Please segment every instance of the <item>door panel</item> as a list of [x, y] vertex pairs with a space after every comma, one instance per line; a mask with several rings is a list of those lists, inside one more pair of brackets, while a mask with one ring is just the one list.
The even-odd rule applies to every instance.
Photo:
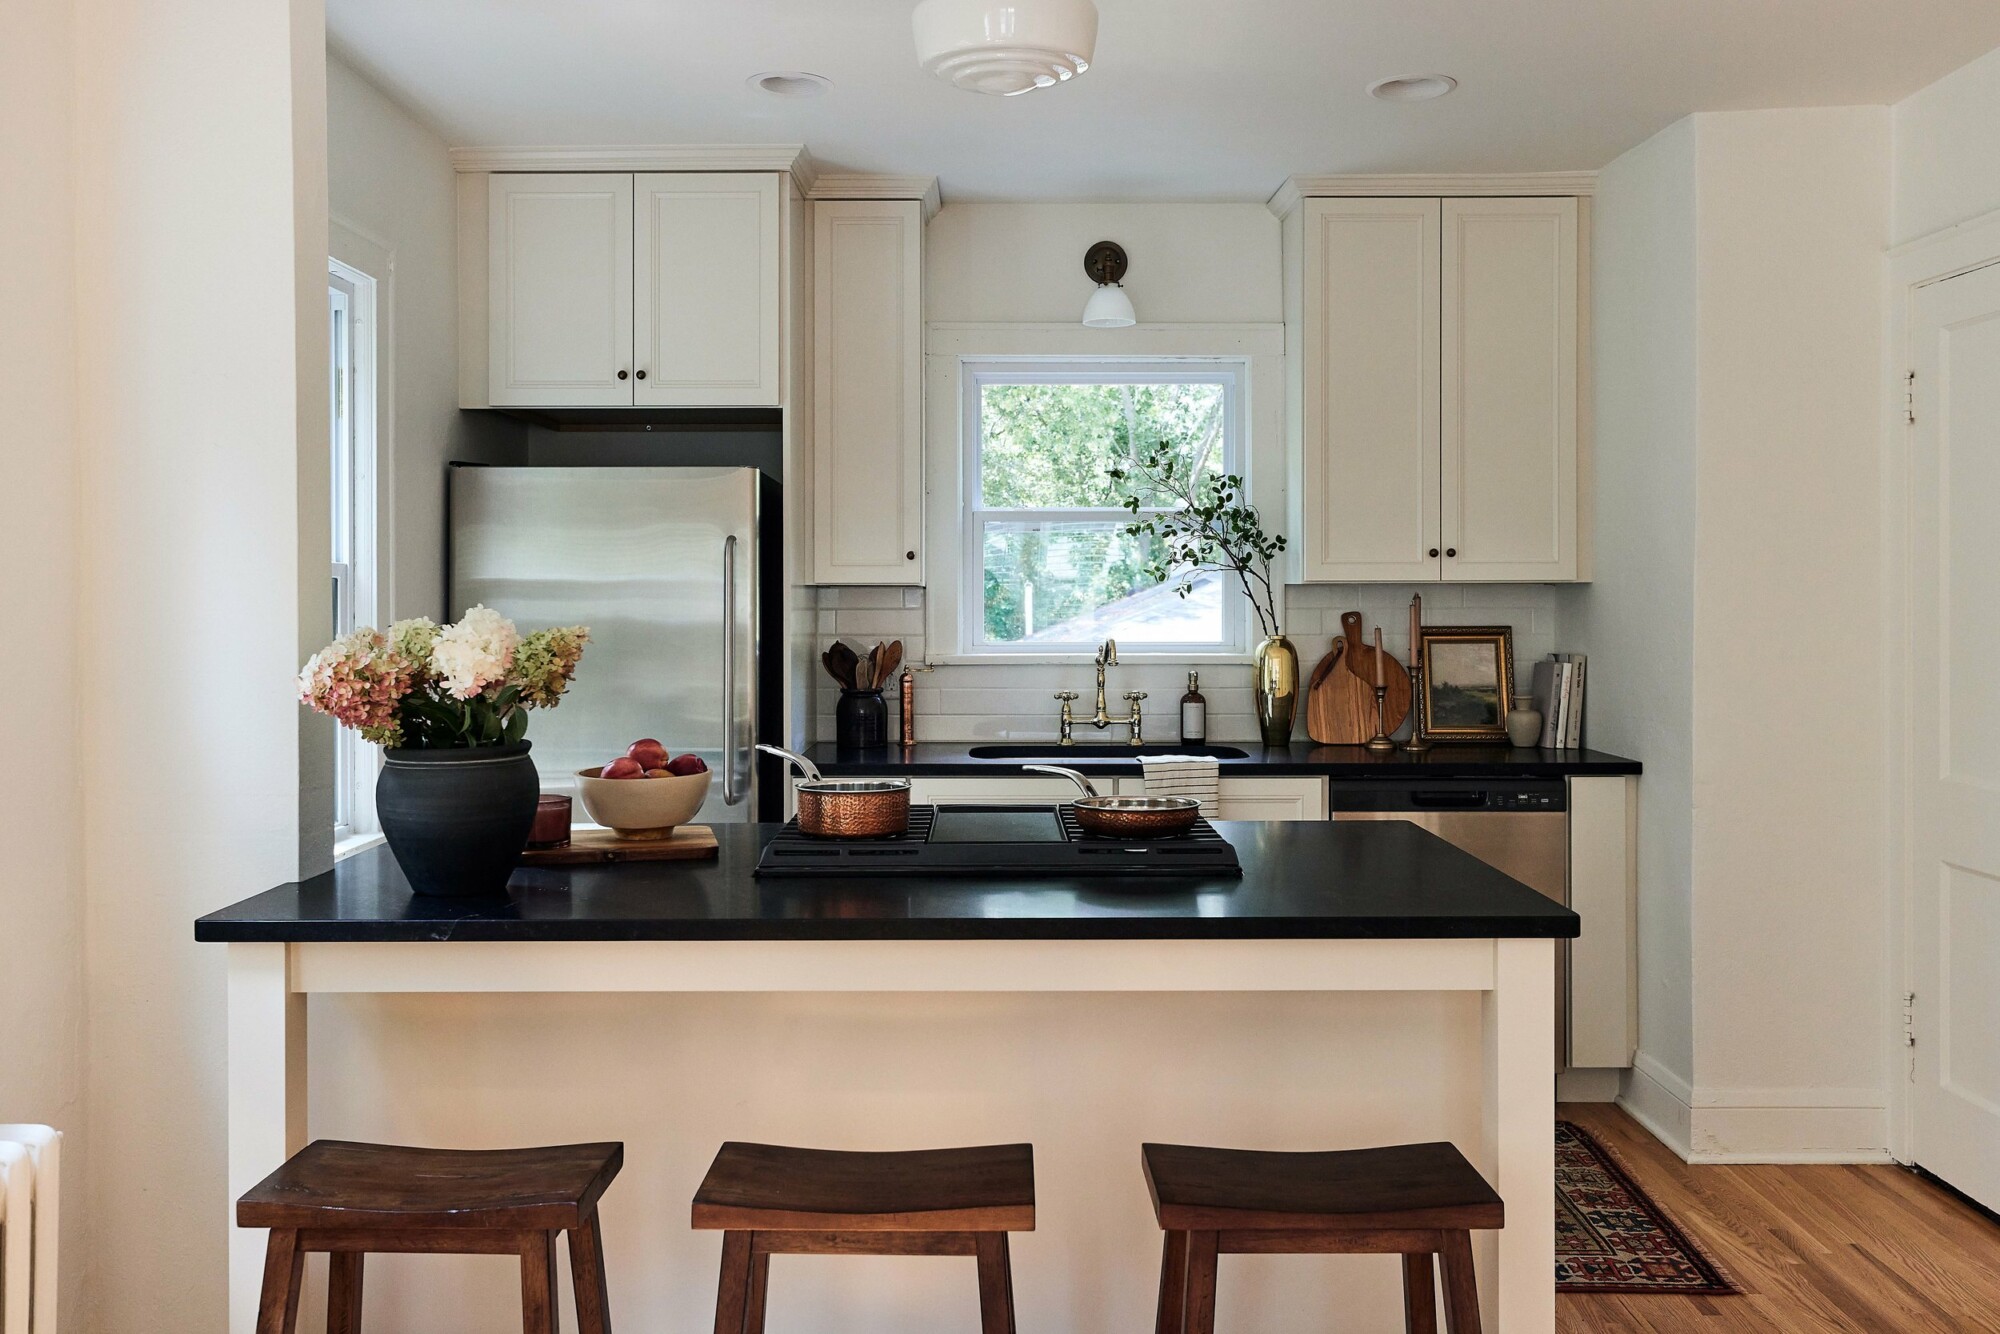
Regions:
[[773, 173], [661, 173], [639, 175], [634, 267], [636, 331], [635, 362], [646, 378], [637, 381], [634, 401], [643, 406], [776, 406], [779, 401], [779, 177]]
[[630, 175], [589, 173], [495, 174], [489, 178], [488, 339], [490, 402], [497, 406], [619, 406], [632, 404], [632, 237], [633, 181]]
[[1438, 433], [1440, 200], [1432, 199], [1313, 199], [1304, 206], [1304, 303], [1301, 497], [1302, 577], [1309, 581], [1431, 581], [1440, 576], [1439, 464]]
[[2000, 606], [1995, 606], [1993, 570], [2000, 565], [2000, 264], [1921, 288], [1915, 297], [1912, 325], [1915, 421], [1911, 434], [1911, 849], [1909, 923], [1910, 972], [1916, 1018], [1909, 1147], [1914, 1161], [1989, 1207], [2000, 1207], [2000, 996], [1992, 985], [1994, 961], [2000, 958]]
[[1574, 198], [1445, 200], [1442, 217], [1442, 523], [1446, 548], [1442, 576], [1447, 580], [1557, 580], [1576, 576], [1577, 456], [1577, 202]]

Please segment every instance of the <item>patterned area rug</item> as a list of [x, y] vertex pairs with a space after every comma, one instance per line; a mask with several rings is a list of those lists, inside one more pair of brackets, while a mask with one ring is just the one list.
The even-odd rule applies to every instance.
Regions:
[[1719, 1295], [1737, 1293], [1739, 1289], [1635, 1182], [1610, 1150], [1577, 1125], [1561, 1121], [1556, 1126], [1557, 1289], [1566, 1293]]

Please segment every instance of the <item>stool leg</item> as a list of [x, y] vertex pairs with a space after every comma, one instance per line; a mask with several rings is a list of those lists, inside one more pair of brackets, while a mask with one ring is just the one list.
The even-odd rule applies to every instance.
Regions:
[[556, 1252], [556, 1232], [521, 1233], [520, 1250], [521, 1262], [523, 1325], [525, 1334], [558, 1334], [555, 1298]]
[[256, 1330], [258, 1334], [294, 1334], [298, 1312], [303, 1266], [303, 1253], [299, 1248], [299, 1235], [296, 1230], [271, 1229], [267, 1245], [267, 1255]]
[[1436, 1334], [1437, 1298], [1435, 1287], [1432, 1257], [1428, 1252], [1402, 1255], [1405, 1304], [1406, 1334]]
[[714, 1330], [716, 1334], [745, 1334], [751, 1267], [752, 1231], [724, 1231]]
[[1008, 1236], [1004, 1233], [980, 1233], [975, 1238], [982, 1334], [1014, 1334], [1015, 1326]]
[[1217, 1281], [1218, 1234], [1212, 1230], [1187, 1233], [1187, 1276], [1183, 1329], [1186, 1334], [1213, 1334], [1214, 1328]]
[[768, 1253], [756, 1252], [754, 1245], [750, 1264], [744, 1326], [745, 1334], [764, 1334], [770, 1257]]
[[363, 1296], [364, 1256], [361, 1252], [335, 1252], [330, 1255], [327, 1329], [329, 1334], [360, 1334]]
[[568, 1240], [579, 1334], [612, 1334], [608, 1312], [608, 1294], [601, 1238], [597, 1217], [594, 1213], [577, 1228], [569, 1231]]
[[1183, 1322], [1187, 1281], [1188, 1233], [1168, 1229], [1164, 1234], [1160, 1288], [1156, 1322], [1156, 1334], [1181, 1334]]
[[1480, 1309], [1469, 1232], [1456, 1231], [1443, 1233], [1442, 1263], [1449, 1334], [1481, 1334]]

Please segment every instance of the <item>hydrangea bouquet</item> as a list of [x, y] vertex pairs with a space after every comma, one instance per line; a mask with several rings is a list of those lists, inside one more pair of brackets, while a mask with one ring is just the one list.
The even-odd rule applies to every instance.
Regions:
[[436, 750], [514, 745], [524, 738], [530, 709], [555, 707], [572, 679], [590, 633], [584, 626], [553, 628], [522, 636], [511, 621], [485, 606], [472, 606], [457, 623], [441, 627], [425, 617], [395, 622], [386, 632], [366, 626], [338, 639], [307, 662], [298, 679], [302, 702], [385, 747]]

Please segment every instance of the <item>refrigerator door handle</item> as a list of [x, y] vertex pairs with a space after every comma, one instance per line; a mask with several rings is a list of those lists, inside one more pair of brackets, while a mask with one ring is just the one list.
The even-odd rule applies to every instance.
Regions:
[[723, 544], [723, 569], [722, 598], [724, 605], [723, 640], [724, 716], [723, 793], [724, 805], [735, 806], [742, 798], [738, 783], [738, 745], [736, 631], [736, 557], [737, 537], [733, 534], [726, 537]]

